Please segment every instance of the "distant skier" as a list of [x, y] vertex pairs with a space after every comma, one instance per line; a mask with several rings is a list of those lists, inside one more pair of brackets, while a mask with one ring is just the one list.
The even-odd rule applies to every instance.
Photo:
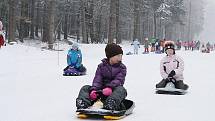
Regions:
[[85, 72], [86, 70], [87, 69], [83, 66], [82, 61], [82, 55], [81, 51], [78, 46], [78, 43], [73, 43], [71, 48], [68, 52], [67, 57], [67, 62], [68, 66], [64, 69], [64, 72], [71, 68], [75, 68], [78, 72]]
[[99, 99], [101, 98], [101, 100], [103, 103], [103, 108], [109, 110], [121, 110], [125, 108], [125, 107], [122, 103], [122, 102], [125, 98], [127, 96], [127, 92], [125, 88], [123, 87], [125, 79], [126, 73], [126, 66], [120, 61], [122, 61], [122, 57], [123, 51], [119, 45], [115, 44], [107, 44], [106, 48], [105, 49], [106, 57], [108, 58], [104, 58], [100, 64], [98, 65], [95, 76], [93, 80], [92, 86], [88, 85], [83, 86], [80, 91], [77, 99], [76, 100], [76, 107], [79, 109], [83, 109], [87, 108], [92, 105]]
[[170, 41], [166, 41], [164, 47], [165, 45], [165, 51], [167, 55], [161, 60], [160, 65], [160, 72], [163, 79], [162, 80], [162, 81], [157, 84], [156, 83], [156, 88], [164, 88], [169, 80], [170, 79], [176, 80], [175, 81], [174, 83], [175, 87], [175, 88], [180, 89], [186, 90], [188, 89], [188, 85], [184, 84], [183, 81], [184, 79], [183, 74], [184, 66], [184, 62], [180, 57], [175, 54], [175, 47], [174, 42]]
[[138, 40], [139, 39], [135, 39], [132, 43], [131, 45], [133, 45], [134, 49], [134, 54], [138, 54], [138, 48], [140, 48], [140, 44]]

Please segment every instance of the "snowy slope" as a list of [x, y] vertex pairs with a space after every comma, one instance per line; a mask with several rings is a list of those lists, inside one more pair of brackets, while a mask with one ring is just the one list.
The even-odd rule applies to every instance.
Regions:
[[[9, 45], [0, 49], [0, 62], [1, 66], [0, 75], [0, 121], [80, 121], [76, 118], [75, 111], [75, 100], [81, 87], [87, 84], [91, 84], [97, 66], [105, 55], [104, 50], [105, 45], [81, 45], [83, 56], [83, 63], [88, 69], [87, 75], [79, 77], [66, 77], [62, 76], [62, 71], [66, 64], [66, 58], [67, 50], [58, 52], [46, 50], [42, 51], [38, 48], [27, 46], [16, 44], [18, 45]], [[215, 51], [209, 54], [205, 54], [195, 51], [196, 52], [186, 51], [176, 51], [185, 60], [185, 81], [190, 87], [189, 92], [185, 96], [163, 95], [158, 95], [154, 94], [156, 83], [161, 80], [159, 72], [159, 63], [164, 54], [160, 55], [153, 54], [145, 55], [139, 55], [123, 56], [123, 61], [127, 67], [127, 75], [125, 85], [128, 92], [128, 99], [135, 101], [136, 107], [133, 114], [121, 120], [124, 121], [214, 121], [215, 103], [215, 78], [214, 73]], [[123, 44], [124, 54], [130, 50], [130, 46]]]

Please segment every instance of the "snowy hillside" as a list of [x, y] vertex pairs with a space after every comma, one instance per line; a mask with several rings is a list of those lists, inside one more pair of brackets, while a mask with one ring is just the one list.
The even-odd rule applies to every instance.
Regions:
[[[66, 66], [66, 57], [68, 46], [65, 46], [65, 51], [50, 51], [46, 50], [42, 51], [38, 48], [17, 44], [15, 45], [9, 45], [0, 49], [0, 63], [1, 67], [0, 74], [0, 121], [79, 121], [75, 114], [75, 100], [81, 87], [87, 84], [91, 84], [98, 64], [100, 63], [102, 58], [105, 57], [104, 50], [105, 45], [91, 44], [93, 45], [81, 45], [83, 57], [83, 63], [87, 69], [87, 75], [78, 77], [68, 77], [62, 76], [62, 71]], [[160, 60], [165, 54], [158, 55], [152, 53], [148, 55], [132, 55], [128, 56], [124, 54], [123, 63], [127, 66], [127, 72], [125, 87], [129, 93], [127, 98], [133, 100], [136, 104], [133, 114], [121, 120], [124, 121], [214, 121], [215, 103], [215, 78], [214, 74], [215, 70], [215, 52], [204, 54], [197, 51], [177, 51], [176, 53], [184, 59], [185, 63], [184, 81], [190, 86], [187, 94], [182, 96], [168, 95], [158, 95], [154, 93], [155, 89], [155, 84], [161, 80], [159, 69]], [[124, 53], [125, 53], [132, 49], [127, 45], [123, 45]]]

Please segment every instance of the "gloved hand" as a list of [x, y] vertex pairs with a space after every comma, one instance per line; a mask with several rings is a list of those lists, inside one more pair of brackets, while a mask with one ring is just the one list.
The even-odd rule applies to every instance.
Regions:
[[173, 70], [169, 73], [168, 77], [172, 77], [176, 74], [174, 70]]
[[91, 100], [96, 100], [97, 98], [97, 93], [94, 89], [92, 92], [91, 90], [90, 97]]
[[102, 90], [103, 95], [108, 96], [110, 96], [112, 93], [112, 89], [109, 87], [107, 87]]

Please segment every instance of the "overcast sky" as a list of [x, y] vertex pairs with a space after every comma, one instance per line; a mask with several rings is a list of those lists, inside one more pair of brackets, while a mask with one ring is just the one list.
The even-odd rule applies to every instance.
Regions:
[[206, 4], [205, 9], [205, 15], [204, 28], [203, 32], [201, 34], [199, 39], [206, 41], [211, 41], [215, 42], [215, 0], [205, 0]]

